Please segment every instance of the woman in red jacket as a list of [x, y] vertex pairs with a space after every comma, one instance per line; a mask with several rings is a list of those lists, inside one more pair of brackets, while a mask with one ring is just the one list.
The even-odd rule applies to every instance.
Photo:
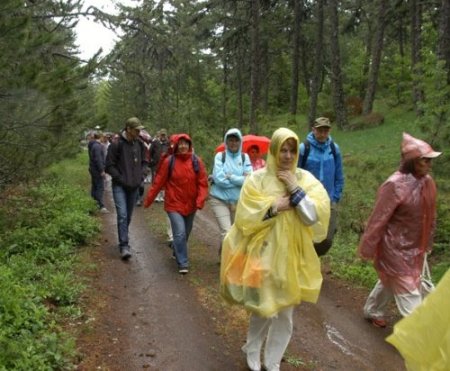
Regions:
[[161, 189], [165, 188], [165, 193], [164, 208], [167, 213], [170, 220], [173, 233], [173, 247], [178, 266], [178, 270], [180, 274], [186, 274], [189, 270], [187, 243], [193, 224], [196, 211], [203, 208], [206, 199], [208, 195], [208, 182], [205, 167], [201, 159], [193, 153], [191, 138], [186, 134], [173, 135], [174, 141], [173, 154], [164, 159], [156, 176], [154, 183], [148, 192], [144, 203], [144, 207], [149, 207], [155, 199]]

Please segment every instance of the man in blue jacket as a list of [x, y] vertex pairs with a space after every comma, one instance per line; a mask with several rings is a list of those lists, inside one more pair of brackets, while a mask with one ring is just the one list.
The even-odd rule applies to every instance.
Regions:
[[325, 254], [331, 248], [337, 224], [337, 205], [341, 198], [344, 186], [344, 179], [342, 159], [339, 147], [332, 139], [330, 135], [331, 127], [330, 120], [326, 117], [319, 117], [314, 122], [312, 126], [312, 131], [308, 134], [305, 142], [300, 144], [300, 153], [298, 166], [311, 172], [322, 184], [326, 190], [330, 198], [331, 212], [327, 238], [323, 241], [314, 245], [317, 253], [320, 256]]

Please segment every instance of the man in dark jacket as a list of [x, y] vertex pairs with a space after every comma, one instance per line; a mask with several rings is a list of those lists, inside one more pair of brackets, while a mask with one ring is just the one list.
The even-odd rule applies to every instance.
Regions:
[[89, 171], [91, 178], [91, 194], [92, 198], [96, 201], [99, 209], [103, 213], [107, 213], [108, 211], [105, 207], [103, 201], [104, 187], [105, 175], [106, 177], [105, 168], [105, 157], [103, 145], [100, 142], [102, 134], [98, 132], [94, 132], [91, 139], [88, 144], [89, 164]]
[[132, 117], [126, 121], [125, 129], [121, 133], [116, 143], [113, 142], [109, 147], [106, 162], [106, 172], [111, 175], [113, 196], [116, 208], [119, 245], [120, 254], [123, 260], [127, 260], [131, 257], [131, 253], [129, 243], [129, 226], [134, 208], [138, 195], [138, 190], [142, 180], [143, 172], [147, 164], [145, 156], [145, 150], [142, 142], [138, 139], [140, 131], [144, 127], [138, 118]]

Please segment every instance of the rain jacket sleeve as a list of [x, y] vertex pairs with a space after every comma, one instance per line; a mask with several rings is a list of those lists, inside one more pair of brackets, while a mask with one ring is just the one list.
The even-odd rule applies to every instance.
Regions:
[[208, 176], [203, 161], [199, 158], [198, 157], [199, 165], [199, 173], [197, 178], [197, 182], [198, 192], [196, 200], [196, 208], [199, 209], [203, 209], [204, 205], [209, 194], [208, 180]]
[[335, 143], [336, 150], [335, 163], [334, 189], [333, 193], [334, 194], [330, 196], [332, 202], [339, 202], [341, 198], [344, 186], [344, 181], [345, 183], [344, 177], [342, 159], [342, 157], [339, 146]]
[[317, 301], [322, 281], [319, 258], [315, 252], [312, 242], [314, 235], [319, 241], [326, 236], [329, 217], [329, 200], [326, 190], [309, 172], [298, 169], [296, 173], [298, 184], [315, 204], [319, 221], [314, 228], [304, 225], [295, 209], [281, 212], [274, 217], [264, 220], [265, 215], [276, 198], [284, 194], [286, 190], [275, 177], [267, 176], [266, 168], [254, 173], [245, 181], [237, 208], [235, 222], [223, 242], [221, 266], [221, 296], [230, 303], [240, 304], [249, 310], [263, 317], [270, 317], [282, 309], [299, 303], [303, 300], [313, 302]]

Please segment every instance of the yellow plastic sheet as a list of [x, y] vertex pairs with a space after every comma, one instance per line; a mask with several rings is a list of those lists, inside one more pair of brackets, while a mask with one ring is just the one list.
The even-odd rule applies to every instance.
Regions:
[[301, 222], [296, 210], [285, 211], [270, 219], [263, 220], [265, 214], [277, 197], [286, 191], [277, 179], [267, 174], [265, 169], [251, 175], [246, 181], [241, 191], [241, 197], [237, 208], [235, 222], [223, 243], [221, 266], [221, 295], [230, 303], [243, 305], [249, 310], [263, 317], [269, 317], [286, 307], [305, 301], [316, 302], [319, 294], [322, 281], [319, 259], [314, 249], [312, 241], [314, 236], [319, 241], [326, 237], [330, 209], [328, 196], [322, 185], [309, 172], [298, 169], [296, 173], [299, 184], [310, 198], [315, 202], [320, 221], [312, 229]]
[[394, 333], [385, 340], [395, 346], [404, 358], [406, 367], [410, 371], [446, 371], [450, 370], [450, 271], [449, 269], [436, 287], [436, 289], [426, 297], [422, 304], [414, 310], [412, 314], [398, 322], [394, 327]]

